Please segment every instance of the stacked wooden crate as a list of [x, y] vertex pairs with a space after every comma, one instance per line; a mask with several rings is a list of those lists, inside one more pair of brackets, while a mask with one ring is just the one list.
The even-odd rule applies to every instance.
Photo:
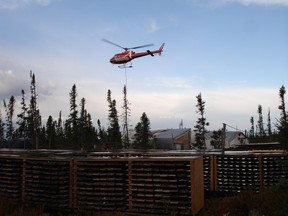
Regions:
[[134, 160], [130, 160], [129, 169], [130, 169], [129, 188], [129, 210], [133, 212], [137, 212], [151, 214], [158, 214], [158, 215], [170, 213], [174, 213], [178, 215], [195, 215], [203, 207], [204, 203], [203, 176], [203, 163], [202, 158], [191, 157], [189, 158], [172, 158], [167, 157], [165, 158], [154, 158]]
[[217, 155], [217, 187], [216, 187], [219, 192], [237, 193], [249, 188], [255, 191], [259, 191], [260, 187], [259, 168], [259, 160], [256, 155], [242, 154], [235, 154], [231, 153], [233, 154]]
[[208, 154], [207, 155], [203, 155], [203, 170], [204, 184], [204, 188], [205, 192], [210, 191], [212, 191], [214, 189], [213, 182], [213, 165], [213, 156]]
[[127, 186], [128, 180], [128, 165], [127, 161], [120, 160], [114, 159], [116, 160], [111, 159], [78, 160], [73, 162], [77, 164], [74, 169], [77, 169], [75, 174], [76, 182], [76, 207], [85, 209], [108, 210], [126, 210], [128, 203], [128, 190]]
[[269, 154], [271, 155], [268, 154], [261, 156], [262, 164], [262, 170], [263, 188], [266, 188], [273, 185], [275, 185], [281, 179], [288, 179], [288, 155], [274, 154], [275, 155]]
[[2, 157], [4, 158], [0, 158], [0, 196], [2, 197], [13, 198], [17, 200], [21, 200], [22, 182], [22, 160], [14, 157]]
[[187, 157], [179, 158], [166, 157], [144, 158], [133, 158], [102, 158], [78, 159], [74, 161], [75, 189], [74, 200], [76, 200], [74, 207], [82, 209], [130, 211], [136, 213], [163, 214], [171, 212], [175, 212], [179, 215], [196, 215], [204, 205], [203, 174], [203, 162], [202, 157]]
[[23, 186], [23, 200], [28, 203], [35, 204], [42, 204], [48, 207], [67, 208], [69, 207], [69, 198], [70, 168], [69, 161], [63, 160], [58, 160], [46, 158], [40, 159], [23, 159], [23, 176], [25, 180], [25, 184]]
[[238, 193], [248, 188], [257, 191], [261, 191], [267, 187], [274, 185], [282, 178], [288, 179], [288, 154], [284, 152], [280, 153], [230, 152], [213, 152], [199, 155], [199, 152], [178, 151], [168, 152], [105, 153], [65, 152], [51, 152], [46, 150], [45, 152], [11, 152], [7, 151], [1, 152], [0, 161], [0, 196], [10, 198], [31, 204], [42, 204], [48, 207], [71, 209], [78, 208], [100, 210], [111, 210], [126, 211], [159, 215], [173, 212], [179, 215], [196, 215], [204, 205], [204, 191]]

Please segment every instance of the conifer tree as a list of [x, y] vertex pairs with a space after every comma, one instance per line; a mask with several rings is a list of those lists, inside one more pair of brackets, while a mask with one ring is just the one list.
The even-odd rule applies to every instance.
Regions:
[[62, 110], [61, 112], [60, 110], [59, 115], [56, 125], [56, 135], [55, 146], [56, 144], [58, 149], [61, 146], [65, 145], [64, 132], [63, 127], [62, 123], [63, 125], [62, 118]]
[[[45, 126], [43, 124], [43, 126], [39, 128], [39, 133], [37, 133], [38, 144], [38, 148], [47, 148], [49, 147], [49, 143], [47, 137], [47, 131]], [[46, 123], [47, 125], [47, 122]]]
[[287, 150], [288, 146], [288, 122], [285, 102], [285, 98], [286, 90], [284, 86], [285, 85], [282, 85], [279, 91], [280, 103], [281, 101], [280, 107], [279, 105], [278, 109], [281, 110], [280, 116], [281, 116], [276, 125], [279, 132], [278, 133], [280, 144], [286, 148]]
[[48, 147], [49, 149], [54, 148], [55, 148], [54, 146], [56, 134], [55, 121], [53, 121], [53, 119], [51, 115], [48, 118], [48, 119], [46, 123], [46, 137], [48, 141]]
[[69, 146], [73, 148], [79, 147], [79, 142], [78, 123], [78, 113], [76, 99], [77, 101], [77, 92], [76, 85], [74, 84], [69, 94], [70, 98], [70, 113], [68, 118], [65, 123], [65, 135], [66, 133], [68, 143], [72, 146]]
[[109, 110], [108, 117], [109, 122], [109, 126], [107, 131], [108, 137], [108, 142], [112, 144], [113, 149], [121, 149], [122, 147], [122, 142], [121, 137], [120, 128], [118, 120], [118, 114], [116, 106], [116, 100], [112, 100], [111, 96], [111, 92], [109, 88], [107, 95], [107, 98]]
[[94, 127], [93, 126], [92, 119], [90, 113], [88, 113], [85, 107], [86, 103], [86, 102], [85, 98], [82, 98], [80, 104], [80, 110], [79, 125], [79, 129], [81, 141], [81, 147], [90, 148], [92, 148], [92, 145], [96, 138], [96, 132]]
[[30, 87], [31, 96], [29, 108], [27, 114], [28, 112], [28, 134], [30, 138], [31, 136], [33, 143], [34, 143], [36, 148], [38, 148], [38, 134], [40, 133], [41, 119], [40, 112], [38, 108], [37, 102], [37, 98], [38, 96], [36, 92], [36, 85], [35, 74], [30, 71], [31, 84]]
[[271, 120], [270, 113], [270, 107], [268, 111], [267, 122], [267, 130], [268, 136], [271, 136], [272, 134]]
[[197, 101], [196, 107], [199, 109], [196, 112], [200, 114], [200, 116], [196, 122], [197, 123], [195, 127], [194, 125], [195, 131], [195, 142], [194, 146], [201, 149], [203, 148], [206, 149], [206, 145], [205, 140], [206, 140], [205, 135], [207, 133], [206, 126], [210, 125], [208, 124], [210, 123], [206, 122], [206, 118], [204, 117], [205, 111], [205, 101], [202, 100], [202, 96], [200, 92], [196, 97]]
[[78, 117], [77, 102], [76, 104], [78, 94], [77, 91], [75, 83], [72, 87], [70, 94], [69, 92], [70, 100], [70, 111], [69, 118], [72, 125], [72, 127], [76, 129], [77, 127], [78, 121]]
[[213, 131], [213, 133], [211, 137], [212, 139], [210, 142], [213, 147], [216, 148], [221, 148], [222, 142], [222, 130], [220, 129], [216, 131]]
[[122, 107], [123, 111], [122, 115], [123, 123], [123, 144], [125, 149], [128, 149], [130, 145], [129, 140], [129, 123], [130, 111], [131, 111], [129, 106], [130, 104], [127, 98], [127, 90], [126, 85], [124, 85], [123, 92], [123, 105]]
[[258, 125], [257, 123], [258, 128], [259, 132], [258, 133], [259, 137], [263, 138], [263, 136], [264, 138], [266, 134], [265, 133], [263, 120], [262, 107], [261, 105], [258, 105], [258, 117], [259, 115], [258, 119], [258, 123], [257, 121]]
[[60, 110], [59, 115], [57, 122], [57, 134], [60, 134], [58, 135], [63, 134], [62, 119], [62, 110], [61, 112]]
[[250, 132], [250, 137], [254, 137], [255, 135], [254, 121], [254, 117], [251, 117], [250, 120], [251, 125]]
[[6, 113], [6, 139], [8, 140], [12, 140], [14, 135], [14, 130], [13, 119], [15, 108], [15, 100], [14, 96], [11, 96], [9, 101], [8, 105], [7, 105], [4, 99], [4, 105]]
[[95, 146], [93, 146], [97, 139], [97, 132], [94, 126], [93, 125], [92, 119], [90, 113], [85, 112], [87, 113], [85, 118], [86, 120], [85, 119], [86, 124], [85, 128], [86, 140], [86, 147], [88, 148], [92, 148]]
[[98, 133], [97, 131], [98, 138], [97, 136], [97, 144], [101, 145], [99, 146], [102, 147], [103, 147], [103, 144], [107, 142], [107, 135], [104, 128], [101, 125], [101, 123], [99, 119], [97, 121], [98, 130], [97, 128]]
[[80, 102], [80, 110], [79, 125], [79, 129], [80, 141], [81, 147], [84, 147], [86, 140], [86, 132], [87, 126], [86, 124], [87, 112], [85, 108], [85, 104], [86, 102], [85, 98], [82, 98]]
[[5, 137], [4, 122], [3, 122], [1, 110], [0, 111], [0, 147], [4, 145]]
[[152, 134], [150, 130], [150, 121], [145, 112], [141, 115], [140, 122], [138, 122], [135, 128], [135, 133], [134, 138], [133, 147], [137, 149], [151, 149], [152, 147], [150, 140], [152, 136]]
[[282, 85], [279, 91], [280, 102], [281, 102], [280, 106], [278, 107], [281, 111], [280, 116], [281, 116], [280, 121], [280, 125], [283, 122], [287, 122], [287, 116], [285, 104], [285, 98], [286, 90], [284, 85]]
[[22, 88], [21, 95], [22, 93], [21, 106], [21, 113], [17, 115], [18, 119], [17, 123], [19, 126], [17, 130], [17, 136], [20, 137], [25, 137], [27, 136], [28, 128], [28, 124], [27, 119], [28, 121], [27, 112], [28, 110], [25, 99], [25, 92]]

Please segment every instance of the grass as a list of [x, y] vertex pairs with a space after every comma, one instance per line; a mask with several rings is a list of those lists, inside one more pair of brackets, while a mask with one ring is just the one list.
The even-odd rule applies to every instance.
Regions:
[[262, 193], [258, 193], [248, 190], [242, 192], [235, 196], [229, 197], [216, 198], [210, 199], [205, 201], [205, 207], [199, 216], [244, 216], [248, 215], [255, 216], [265, 215], [270, 216], [286, 216], [288, 213], [288, 180], [282, 180], [275, 186], [265, 189]]

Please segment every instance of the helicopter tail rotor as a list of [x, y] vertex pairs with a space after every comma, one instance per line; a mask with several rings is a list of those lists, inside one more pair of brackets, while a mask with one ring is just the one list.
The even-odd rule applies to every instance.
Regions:
[[162, 43], [162, 44], [158, 50], [158, 54], [161, 55], [164, 47], [165, 43]]

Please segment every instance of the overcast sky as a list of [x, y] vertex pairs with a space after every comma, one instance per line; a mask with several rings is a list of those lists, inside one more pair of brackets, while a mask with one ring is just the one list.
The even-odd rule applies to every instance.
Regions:
[[[106, 100], [108, 88], [112, 93], [112, 98], [116, 100], [119, 116], [122, 112], [123, 88], [126, 83], [131, 112], [130, 123], [133, 129], [144, 111], [150, 120], [152, 129], [178, 128], [182, 118], [184, 127], [193, 128], [198, 117], [196, 105], [196, 96], [201, 92], [204, 101], [207, 121], [210, 122], [209, 131], [221, 128], [223, 123], [242, 130], [249, 129], [251, 116], [258, 121], [257, 106], [262, 105], [265, 125], [267, 122], [267, 113], [270, 108], [272, 123], [279, 117], [279, 89], [283, 84], [288, 89], [288, 0], [149, 0], [145, 1], [123, 0], [84, 0], [0, 0], [0, 100], [8, 100], [13, 94], [17, 99], [17, 107], [20, 107], [21, 88], [26, 91], [28, 102], [30, 82], [29, 75], [31, 70], [35, 73], [39, 107], [44, 124], [50, 114], [56, 120], [61, 110], [64, 120], [69, 114], [69, 93], [73, 85], [76, 84], [78, 95], [77, 99], [78, 105], [83, 97], [87, 100], [86, 109], [90, 113], [95, 124], [98, 118], [107, 128], [108, 105]], [[102, 42], [102, 37], [124, 47], [132, 47], [152, 43], [151, 50], [158, 49], [162, 42], [166, 42], [162, 56], [148, 56], [133, 60], [133, 68], [125, 70], [110, 64], [109, 59], [115, 54], [123, 51], [118, 47]], [[0, 107], [3, 119], [5, 115], [2, 101]], [[145, 51], [145, 48], [134, 51]]]

